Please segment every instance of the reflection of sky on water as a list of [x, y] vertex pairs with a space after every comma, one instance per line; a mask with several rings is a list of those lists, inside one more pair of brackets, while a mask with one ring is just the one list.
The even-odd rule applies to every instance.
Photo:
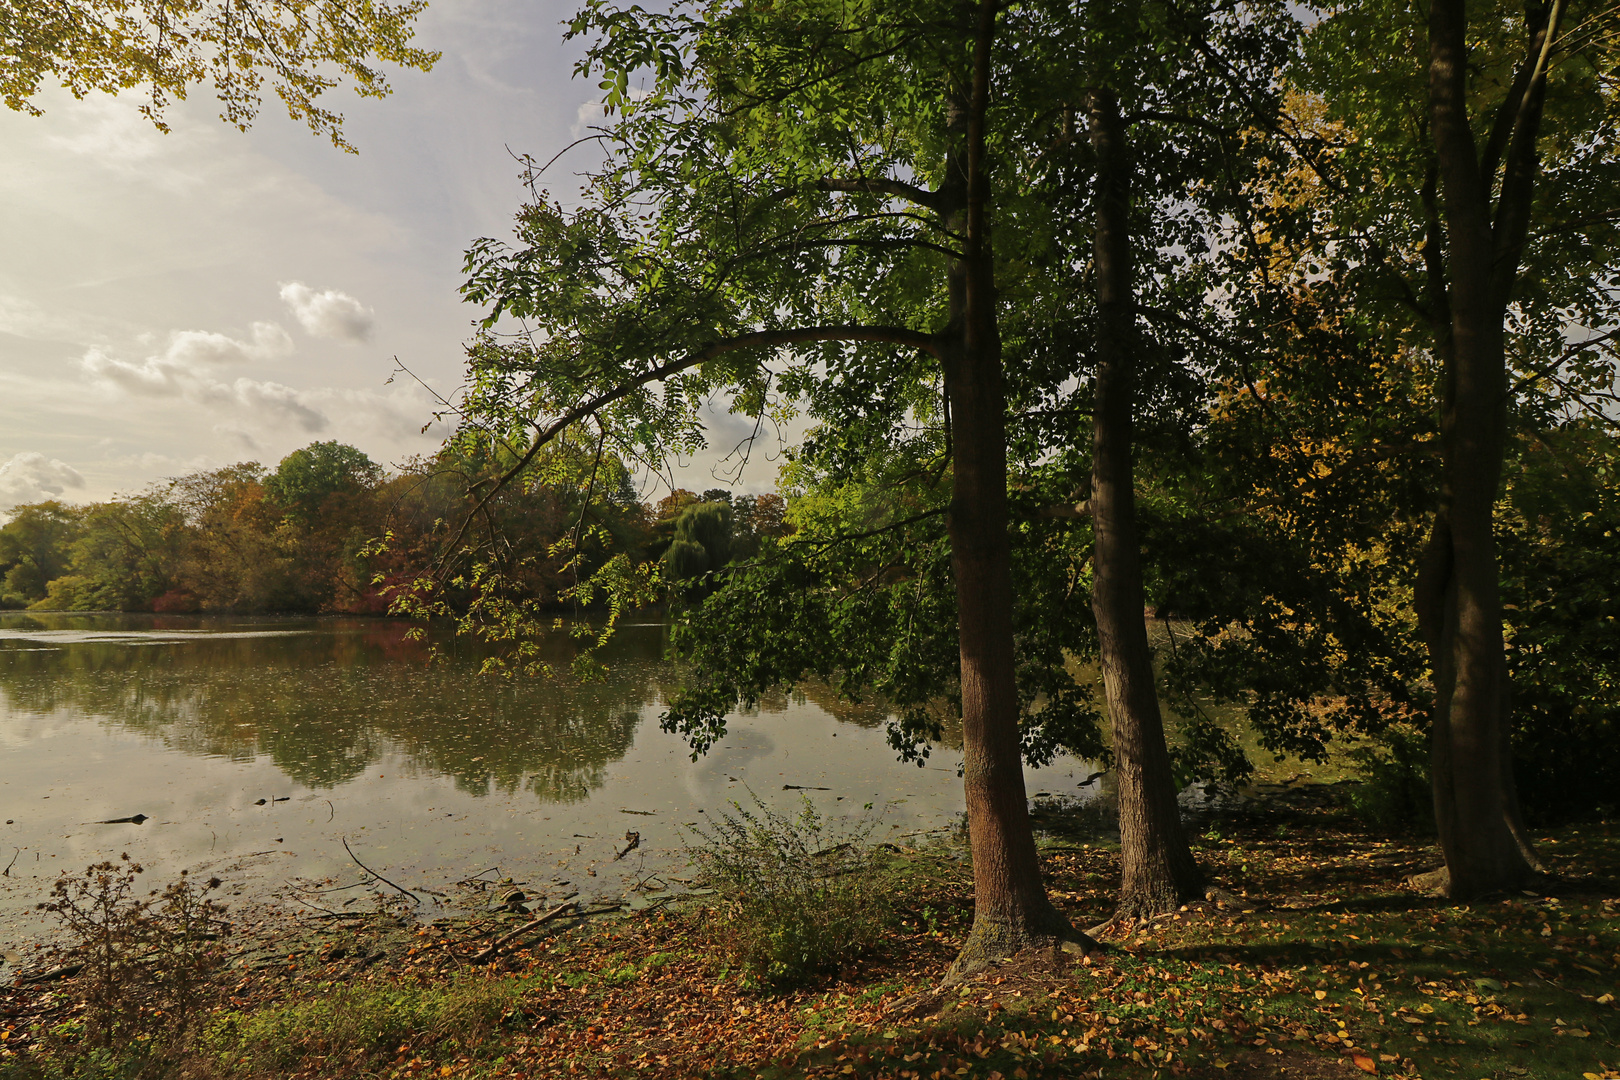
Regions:
[[[342, 838], [369, 864], [396, 881], [437, 889], [492, 865], [550, 895], [619, 893], [633, 877], [670, 865], [681, 849], [680, 825], [754, 791], [771, 803], [800, 798], [783, 785], [829, 788], [807, 793], [830, 815], [858, 815], [866, 802], [888, 807], [884, 825], [903, 831], [940, 825], [962, 810], [957, 753], [942, 749], [925, 769], [899, 763], [884, 742], [881, 711], [785, 696], [730, 719], [730, 734], [696, 763], [683, 743], [657, 729], [664, 684], [661, 626], [628, 627], [604, 681], [510, 680], [476, 675], [477, 657], [452, 641], [433, 663], [401, 624], [373, 620], [213, 619], [155, 616], [63, 616], [4, 613], [0, 623], [0, 823], [0, 862], [17, 857], [10, 877], [0, 878], [0, 946], [27, 930], [30, 910], [58, 873], [127, 851], [148, 866], [156, 885], [184, 868], [214, 872], [258, 896], [293, 878], [356, 880]], [[642, 848], [621, 862], [612, 857], [629, 829], [641, 833]], [[1065, 761], [1042, 774], [1048, 786], [1072, 784], [1069, 767]], [[138, 813], [152, 818], [142, 825], [92, 823]]]

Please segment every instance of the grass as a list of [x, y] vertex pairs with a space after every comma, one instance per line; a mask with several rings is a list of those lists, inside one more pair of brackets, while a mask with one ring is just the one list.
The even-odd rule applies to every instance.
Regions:
[[[424, 927], [390, 943], [388, 957], [362, 969], [309, 952], [300, 961], [244, 975], [231, 1004], [216, 1017], [198, 1075], [357, 1078], [631, 1076], [1025, 1080], [1037, 1076], [1099, 1076], [1124, 1080], [1253, 1077], [1401, 1077], [1520, 1080], [1620, 1077], [1620, 904], [1620, 840], [1606, 824], [1543, 833], [1541, 850], [1566, 881], [1555, 893], [1455, 906], [1412, 890], [1404, 875], [1436, 865], [1424, 841], [1375, 835], [1339, 806], [1306, 799], [1297, 811], [1227, 823], [1200, 841], [1200, 858], [1234, 900], [1195, 905], [1112, 938], [1110, 951], [1092, 959], [1025, 957], [988, 971], [922, 1010], [896, 1011], [942, 974], [971, 924], [971, 875], [962, 850], [945, 845], [895, 855], [884, 869], [898, 912], [871, 955], [808, 987], [768, 990], [727, 959], [714, 911], [696, 906], [576, 924], [535, 938], [494, 975], [445, 961], [480, 947], [474, 927]], [[1053, 898], [1077, 926], [1092, 926], [1107, 917], [1118, 872], [1118, 850], [1048, 814], [1042, 859]]]

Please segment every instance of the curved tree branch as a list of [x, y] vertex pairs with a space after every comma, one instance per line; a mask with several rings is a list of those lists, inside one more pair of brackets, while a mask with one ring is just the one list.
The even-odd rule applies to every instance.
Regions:
[[450, 551], [459, 547], [471, 522], [506, 485], [527, 467], [541, 449], [569, 427], [645, 386], [659, 382], [730, 352], [808, 342], [844, 341], [855, 342], [881, 342], [914, 347], [937, 356], [941, 350], [938, 337], [902, 327], [857, 325], [815, 326], [751, 332], [720, 340], [678, 359], [653, 368], [579, 404], [540, 429], [524, 454], [498, 478], [463, 521], [449, 544]]

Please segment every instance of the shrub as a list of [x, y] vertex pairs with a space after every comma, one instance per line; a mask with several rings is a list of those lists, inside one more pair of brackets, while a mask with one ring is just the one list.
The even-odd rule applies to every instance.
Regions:
[[164, 889], [139, 897], [136, 885], [143, 868], [125, 854], [119, 862], [96, 863], [79, 876], [64, 875], [54, 883], [49, 901], [39, 906], [54, 915], [72, 937], [73, 944], [55, 953], [57, 963], [80, 967], [65, 990], [81, 1006], [77, 1017], [48, 1031], [51, 1056], [74, 1065], [72, 1072], [85, 1075], [118, 1072], [145, 1075], [160, 1074], [192, 1037], [216, 996], [216, 974], [225, 961], [220, 941], [228, 930], [222, 906], [207, 895], [221, 884], [217, 877], [198, 886], [185, 874]]
[[1381, 737], [1383, 747], [1358, 749], [1351, 754], [1363, 773], [1363, 782], [1353, 789], [1350, 798], [1353, 810], [1372, 826], [1387, 832], [1434, 831], [1433, 800], [1429, 769], [1429, 740], [1423, 733], [1405, 726], [1387, 728]]
[[733, 801], [733, 811], [714, 816], [707, 828], [693, 826], [695, 841], [687, 846], [705, 884], [714, 889], [721, 900], [722, 939], [734, 962], [756, 977], [775, 985], [793, 985], [837, 968], [876, 944], [887, 906], [875, 850], [867, 843], [878, 822], [870, 817], [850, 827], [836, 828], [824, 820], [806, 796], [798, 816], [790, 817], [768, 808], [751, 792], [753, 810]]

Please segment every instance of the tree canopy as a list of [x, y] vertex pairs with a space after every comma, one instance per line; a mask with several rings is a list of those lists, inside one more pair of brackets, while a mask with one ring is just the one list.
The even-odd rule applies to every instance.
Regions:
[[354, 150], [342, 134], [342, 116], [321, 101], [325, 91], [346, 83], [363, 97], [381, 98], [391, 92], [382, 65], [430, 70], [440, 54], [413, 46], [415, 19], [426, 8], [426, 0], [397, 3], [344, 0], [137, 0], [5, 0], [0, 5], [0, 98], [13, 110], [40, 115], [39, 92], [51, 80], [78, 97], [141, 88], [146, 98], [139, 110], [161, 130], [168, 131], [165, 113], [172, 100], [184, 100], [194, 86], [209, 81], [223, 108], [221, 119], [244, 131], [258, 115], [267, 86], [293, 117], [344, 150]]

